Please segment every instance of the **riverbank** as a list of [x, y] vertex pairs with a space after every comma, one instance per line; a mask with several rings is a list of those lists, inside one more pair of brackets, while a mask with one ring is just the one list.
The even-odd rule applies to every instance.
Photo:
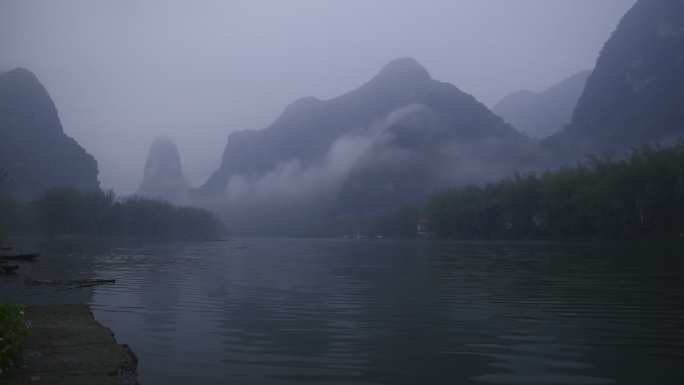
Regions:
[[95, 320], [88, 305], [56, 305], [54, 306], [29, 306], [25, 308], [25, 316], [30, 325], [30, 336], [24, 341], [22, 358], [7, 379], [10, 383], [20, 385], [27, 384], [82, 385], [91, 384], [137, 385], [137, 358], [128, 346], [118, 344], [111, 331]]

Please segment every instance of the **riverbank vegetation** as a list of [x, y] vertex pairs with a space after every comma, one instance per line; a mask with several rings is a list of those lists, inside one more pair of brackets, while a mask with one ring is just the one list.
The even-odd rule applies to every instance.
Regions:
[[438, 191], [431, 196], [425, 205], [423, 214], [430, 222], [431, 229], [437, 238], [460, 239], [633, 239], [679, 237], [684, 231], [684, 142], [680, 141], [675, 145], [667, 148], [644, 146], [623, 159], [615, 159], [609, 156], [591, 158], [585, 163], [537, 174], [516, 174], [496, 183], [489, 184], [483, 187], [473, 186]]
[[92, 190], [82, 190], [71, 187], [58, 187], [46, 191], [34, 201], [28, 202], [17, 201], [6, 197], [0, 197], [0, 226], [15, 234], [67, 235], [117, 237], [146, 237], [195, 238], [218, 237], [225, 234], [224, 226], [214, 214], [204, 209], [187, 206], [175, 206], [160, 200], [131, 196], [117, 198], [112, 191]]
[[[409, 238], [416, 237], [420, 222], [422, 235], [445, 239], [479, 240], [596, 239], [606, 240], [671, 238], [684, 236], [684, 140], [670, 147], [647, 146], [634, 150], [626, 158], [592, 157], [583, 163], [541, 173], [515, 174], [495, 183], [436, 191], [423, 204], [379, 211], [325, 215], [296, 221], [291, 218], [287, 235], [293, 236], [338, 237], [344, 236]], [[130, 237], [188, 237], [201, 238], [222, 236], [226, 231], [219, 219], [209, 211], [193, 207], [178, 207], [162, 201], [134, 196], [118, 198], [111, 192], [63, 187], [50, 189], [33, 202], [19, 202], [0, 196], [0, 227], [19, 234], [71, 235]]]
[[13, 303], [7, 300], [0, 304], [0, 377], [1, 379], [11, 366], [14, 360], [19, 357], [21, 350], [21, 342], [29, 333], [27, 324], [24, 317], [23, 305]]

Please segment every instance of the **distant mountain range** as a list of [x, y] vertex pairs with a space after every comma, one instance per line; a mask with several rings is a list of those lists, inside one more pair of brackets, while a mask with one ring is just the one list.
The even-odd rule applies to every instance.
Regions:
[[[667, 145], [679, 139], [684, 131], [684, 2], [677, 0], [639, 0], [622, 20], [602, 50], [593, 71], [576, 74], [539, 94], [523, 91], [506, 96], [494, 109], [498, 115], [453, 85], [432, 79], [427, 71], [412, 58], [391, 60], [376, 76], [353, 91], [329, 100], [303, 98], [289, 105], [271, 125], [261, 130], [236, 131], [229, 135], [220, 166], [200, 188], [190, 189], [182, 174], [180, 157], [173, 141], [161, 139], [152, 144], [139, 194], [181, 203], [201, 204], [221, 214], [233, 234], [268, 235], [304, 235], [318, 232], [314, 227], [331, 217], [344, 221], [350, 216], [423, 203], [428, 196], [438, 189], [491, 182], [517, 171], [541, 170], [585, 159], [585, 155], [611, 151], [618, 156], [641, 144], [658, 142]], [[5, 187], [12, 193], [30, 198], [52, 186], [69, 185], [90, 189], [98, 187], [96, 162], [86, 151], [64, 133], [53, 101], [33, 74], [23, 68], [0, 73], [0, 166], [8, 170], [11, 182]]]
[[495, 180], [520, 167], [529, 168], [533, 149], [523, 136], [471, 96], [462, 92], [452, 85], [431, 79], [427, 71], [413, 59], [404, 58], [391, 61], [372, 79], [355, 90], [336, 98], [324, 101], [313, 98], [301, 99], [290, 105], [272, 125], [260, 131], [241, 131], [230, 134], [220, 167], [196, 193], [196, 199], [214, 202], [212, 208], [225, 212], [228, 219], [239, 218], [233, 228], [263, 227], [265, 223], [282, 217], [284, 223], [299, 215], [311, 215], [312, 211], [331, 210], [338, 213], [386, 209], [423, 201], [436, 188]]
[[453, 86], [433, 80], [425, 69], [413, 59], [404, 58], [392, 61], [373, 79], [356, 90], [331, 100], [323, 101], [313, 98], [301, 99], [290, 105], [272, 125], [262, 130], [233, 132], [229, 137], [220, 167], [199, 190], [208, 193], [222, 192], [228, 184], [231, 177], [238, 175], [258, 177], [274, 169], [281, 162], [296, 160], [305, 165], [319, 163], [325, 160], [335, 142], [346, 135], [361, 136], [387, 136], [387, 146], [397, 146], [402, 141], [419, 140], [423, 145], [432, 140], [443, 145], [444, 141], [459, 140], [467, 143], [480, 141], [489, 136], [519, 141], [520, 135], [471, 96], [463, 93]]
[[558, 132], [566, 125], [570, 123], [575, 106], [584, 89], [587, 77], [591, 74], [591, 70], [586, 70], [571, 76], [539, 93], [527, 90], [517, 91], [506, 96], [493, 107], [492, 111], [503, 118], [517, 129], [532, 138], [543, 138]]
[[[489, 182], [518, 171], [541, 170], [584, 159], [585, 154], [611, 150], [620, 155], [633, 146], [656, 141], [670, 142], [680, 136], [684, 127], [684, 86], [682, 76], [684, 21], [681, 2], [670, 0], [639, 0], [624, 18], [602, 51], [593, 72], [585, 71], [574, 75], [540, 93], [520, 92], [507, 96], [494, 109], [527, 135], [523, 135], [472, 97], [452, 85], [434, 80], [424, 68], [413, 59], [405, 58], [391, 61], [372, 79], [355, 90], [331, 100], [306, 98], [293, 102], [268, 128], [234, 132], [229, 137], [220, 166], [202, 186], [192, 192], [192, 198], [223, 214], [232, 233], [286, 234], [293, 228], [331, 216], [378, 211], [424, 202], [428, 195], [440, 188]], [[528, 137], [547, 137], [539, 142]]]
[[4, 192], [19, 197], [34, 197], [50, 187], [67, 185], [88, 189], [99, 189], [97, 161], [73, 139], [64, 133], [55, 105], [45, 89], [32, 72], [22, 68], [0, 73], [0, 165], [9, 173]]

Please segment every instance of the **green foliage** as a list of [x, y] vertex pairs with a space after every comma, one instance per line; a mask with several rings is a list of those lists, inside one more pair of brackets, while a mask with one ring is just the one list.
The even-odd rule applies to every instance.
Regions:
[[224, 234], [224, 228], [219, 219], [212, 213], [203, 209], [187, 206], [175, 206], [161, 200], [145, 198], [137, 196], [129, 196], [114, 204], [110, 223], [114, 225], [113, 231], [116, 235], [130, 237], [187, 237], [191, 238], [220, 236]]
[[35, 202], [35, 206], [38, 222], [45, 233], [49, 235], [64, 234], [108, 235], [105, 227], [109, 224], [104, 220], [113, 205], [114, 197], [113, 191], [106, 192], [99, 190], [80, 190], [70, 187], [60, 187], [48, 190]]
[[4, 373], [6, 368], [11, 365], [13, 360], [18, 357], [21, 351], [21, 342], [29, 333], [28, 326], [24, 318], [23, 305], [13, 303], [6, 299], [0, 306], [0, 376]]
[[0, 231], [9, 234], [37, 234], [37, 229], [34, 209], [32, 203], [27, 202], [4, 195], [0, 194]]
[[425, 206], [425, 212], [437, 237], [463, 239], [512, 239], [567, 238], [623, 239], [678, 236], [684, 229], [684, 141], [668, 148], [644, 146], [623, 160], [593, 157], [587, 163], [546, 172], [539, 176], [535, 174], [517, 174], [483, 188], [471, 186], [461, 189], [442, 190], [432, 195]]
[[39, 232], [49, 236], [58, 235], [105, 236], [126, 237], [152, 237], [187, 238], [216, 237], [224, 235], [225, 230], [220, 220], [212, 213], [203, 209], [187, 206], [179, 207], [160, 200], [131, 196], [118, 199], [112, 191], [90, 190], [82, 190], [71, 187], [50, 188], [34, 202], [28, 203], [0, 199], [0, 225], [10, 226], [20, 233], [34, 233]]

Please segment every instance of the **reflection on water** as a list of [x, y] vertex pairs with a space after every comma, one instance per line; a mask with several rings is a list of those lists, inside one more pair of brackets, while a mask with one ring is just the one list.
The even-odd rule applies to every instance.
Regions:
[[37, 264], [22, 266], [22, 272], [39, 279], [82, 278], [117, 278], [117, 284], [56, 293], [45, 288], [24, 287], [20, 279], [2, 279], [1, 287], [5, 296], [18, 296], [25, 303], [79, 302], [92, 304], [97, 319], [114, 330], [119, 341], [129, 343], [140, 358], [139, 375], [142, 384], [233, 383], [248, 384], [324, 383], [385, 384], [486, 384], [680, 384], [684, 379], [684, 261], [681, 244], [530, 244], [323, 240], [277, 240], [249, 239], [227, 242], [117, 241], [57, 241]]

